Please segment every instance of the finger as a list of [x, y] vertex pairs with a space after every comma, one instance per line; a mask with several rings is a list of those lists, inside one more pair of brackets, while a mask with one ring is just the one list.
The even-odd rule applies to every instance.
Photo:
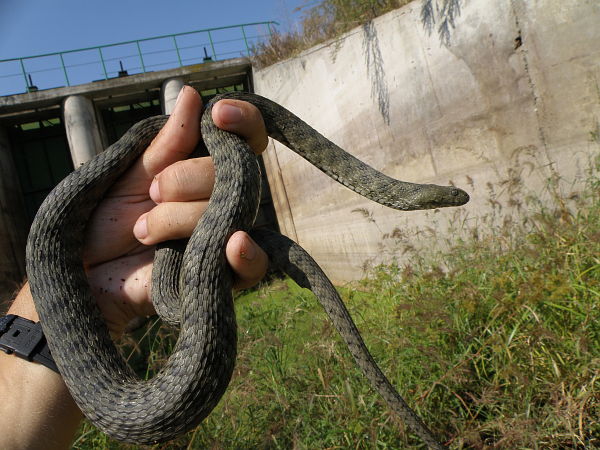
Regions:
[[215, 176], [214, 167], [211, 158], [207, 157], [196, 158], [183, 161], [179, 161], [166, 168], [159, 174], [153, 180], [149, 190], [151, 199], [156, 203], [167, 202], [179, 202], [208, 199], [213, 189]]
[[222, 129], [237, 134], [245, 139], [256, 154], [262, 153], [266, 147], [268, 142], [268, 137], [262, 116], [259, 110], [253, 105], [247, 102], [230, 99], [225, 99], [216, 103], [212, 110], [212, 117], [215, 124]]
[[239, 289], [243, 289], [248, 288], [256, 284], [265, 276], [268, 265], [268, 258], [266, 254], [251, 238], [246, 232], [238, 231], [232, 235], [227, 244], [226, 249], [226, 257], [228, 262], [236, 275], [234, 284], [234, 288]]
[[202, 102], [199, 93], [190, 86], [184, 86], [180, 92], [176, 105], [166, 124], [154, 139], [144, 153], [115, 188], [119, 191], [123, 191], [129, 193], [146, 193], [154, 177], [166, 167], [177, 161], [187, 158], [194, 149], [200, 137], [200, 119], [202, 108]]
[[[156, 203], [172, 201], [184, 201], [205, 199], [210, 196], [214, 183], [214, 166], [210, 158], [196, 158], [191, 160], [179, 161], [169, 166], [155, 176], [150, 189], [150, 196]], [[246, 140], [256, 153], [260, 153], [265, 147], [268, 140], [263, 120], [259, 111], [254, 105], [244, 102], [226, 99], [217, 103], [213, 109], [213, 120], [222, 128], [239, 134]]]
[[135, 237], [142, 243], [146, 245], [152, 245], [163, 241], [190, 237], [201, 216], [204, 212], [208, 204], [208, 200], [204, 201], [172, 202], [160, 203], [147, 213], [141, 215], [134, 226], [133, 231]]

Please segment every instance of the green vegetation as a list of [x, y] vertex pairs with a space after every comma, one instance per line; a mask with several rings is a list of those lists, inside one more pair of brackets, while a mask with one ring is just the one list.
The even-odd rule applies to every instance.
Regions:
[[[584, 194], [547, 202], [525, 217], [526, 227], [520, 228], [510, 221], [501, 227], [473, 232], [471, 237], [436, 255], [413, 254], [410, 265], [376, 266], [368, 279], [340, 290], [372, 353], [394, 384], [431, 427], [454, 448], [592, 448], [600, 445], [600, 240], [600, 179], [592, 177]], [[250, 448], [297, 449], [336, 448], [378, 449], [423, 448], [369, 387], [312, 294], [285, 280], [277, 280], [238, 295], [237, 304], [239, 332], [239, 357], [231, 386], [217, 408], [197, 429], [173, 443], [155, 448], [246, 449]], [[131, 346], [132, 360], [142, 373], [151, 376], [169, 352], [175, 336], [155, 322], [144, 332], [143, 344]], [[136, 448], [115, 443], [86, 422], [73, 448]], [[149, 355], [150, 370], [146, 371], [143, 355]]]
[[[410, 3], [413, 0], [323, 0], [317, 1], [305, 0], [305, 5], [297, 9], [303, 11], [298, 30], [292, 30], [286, 33], [274, 32], [268, 40], [251, 48], [251, 54], [254, 66], [260, 68], [268, 66], [277, 62], [297, 55], [303, 51], [328, 40], [334, 39], [356, 27], [366, 23], [379, 16]], [[435, 27], [442, 42], [449, 43], [451, 29], [454, 28], [456, 18], [460, 12], [461, 0], [424, 0], [419, 4], [421, 19], [424, 27], [430, 34]]]

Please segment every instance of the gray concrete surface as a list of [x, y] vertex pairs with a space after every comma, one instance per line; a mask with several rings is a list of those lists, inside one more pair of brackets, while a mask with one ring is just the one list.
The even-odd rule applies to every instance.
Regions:
[[421, 22], [421, 2], [415, 2], [353, 30], [334, 41], [310, 49], [299, 56], [254, 73], [255, 91], [281, 103], [343, 148], [388, 175], [408, 181], [443, 184], [453, 183], [468, 190], [473, 198], [465, 207], [426, 212], [399, 212], [375, 205], [342, 187], [279, 144], [269, 148], [264, 159], [281, 229], [307, 249], [338, 284], [364, 276], [364, 266], [396, 258], [407, 263], [412, 248], [442, 248], [458, 237], [480, 226], [482, 234], [493, 224], [520, 220], [530, 194], [542, 199], [551, 197], [549, 178], [559, 179], [558, 190], [562, 196], [580, 188], [591, 162], [600, 149], [600, 2], [593, 0], [502, 1], [472, 0], [463, 4], [448, 46], [441, 43], [436, 33], [428, 34]]
[[242, 83], [247, 80], [251, 69], [250, 61], [244, 57], [227, 60], [181, 67], [176, 69], [132, 75], [125, 77], [117, 78], [79, 85], [0, 97], [0, 123], [17, 117], [31, 115], [60, 104], [63, 99], [72, 95], [84, 95], [93, 100], [95, 104], [99, 105], [123, 103], [123, 100], [145, 98], [144, 93], [149, 90], [160, 89], [164, 80], [171, 78], [182, 78], [184, 82], [202, 90]]
[[74, 167], [76, 168], [88, 161], [101, 152], [104, 148], [100, 134], [100, 130], [93, 103], [90, 99], [82, 95], [73, 95], [66, 98], [63, 104], [63, 109], [64, 125]]

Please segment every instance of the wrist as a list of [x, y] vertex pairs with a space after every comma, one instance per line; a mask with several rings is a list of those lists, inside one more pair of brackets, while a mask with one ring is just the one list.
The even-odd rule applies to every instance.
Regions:
[[38, 323], [39, 319], [31, 293], [28, 282], [21, 288], [15, 299], [8, 310], [8, 314], [14, 314], [33, 321]]
[[[0, 413], [0, 430], [10, 430], [10, 432], [0, 434], [0, 448], [68, 448], [81, 419], [82, 415], [69, 393], [60, 375], [41, 364], [34, 363], [0, 351]], [[28, 284], [24, 284], [7, 312], [37, 322], [39, 319]], [[41, 435], [45, 436], [43, 443], [39, 440]]]

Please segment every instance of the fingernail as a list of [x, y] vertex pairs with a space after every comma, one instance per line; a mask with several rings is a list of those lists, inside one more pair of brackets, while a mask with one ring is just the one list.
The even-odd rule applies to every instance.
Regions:
[[242, 113], [241, 109], [235, 106], [228, 103], [222, 103], [219, 108], [219, 115], [222, 122], [229, 124], [234, 124], [240, 122], [242, 119]]
[[134, 226], [133, 231], [134, 236], [139, 240], [141, 239], [145, 239], [148, 235], [147, 222], [147, 213], [145, 213], [138, 219]]
[[160, 203], [161, 201], [159, 187], [159, 183], [158, 178], [155, 177], [153, 180], [149, 189], [149, 194], [151, 199], [156, 203]]

